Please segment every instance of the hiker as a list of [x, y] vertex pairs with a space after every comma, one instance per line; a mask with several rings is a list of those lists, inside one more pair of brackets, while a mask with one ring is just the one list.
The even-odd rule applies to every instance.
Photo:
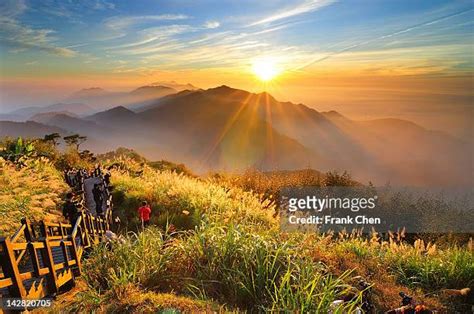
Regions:
[[140, 219], [142, 223], [142, 227], [146, 227], [149, 226], [150, 222], [151, 209], [147, 202], [145, 201], [144, 200], [141, 204], [141, 207], [139, 207], [138, 211]]
[[96, 214], [98, 215], [102, 215], [103, 213], [103, 202], [104, 198], [103, 196], [103, 192], [99, 184], [94, 184], [93, 191], [92, 189], [93, 196], [96, 206]]
[[83, 177], [82, 173], [79, 169], [75, 174], [75, 188], [79, 190], [82, 189]]
[[77, 219], [80, 215], [81, 211], [73, 200], [73, 193], [67, 193], [66, 197], [66, 201], [63, 206], [63, 216], [70, 221], [70, 222], [73, 227]]
[[104, 176], [104, 181], [107, 187], [108, 186], [110, 185], [110, 179], [111, 175], [109, 171], [108, 170]]
[[64, 179], [66, 183], [70, 186], [71, 186], [71, 184], [69, 176], [69, 169], [68, 171], [67, 169], [63, 171]]
[[98, 177], [102, 174], [101, 173], [100, 165], [96, 164], [94, 169], [93, 171], [93, 175], [97, 177]]
[[68, 171], [69, 181], [69, 185], [72, 187], [74, 187], [76, 183], [75, 181], [76, 179], [76, 175], [75, 168], [72, 169]]

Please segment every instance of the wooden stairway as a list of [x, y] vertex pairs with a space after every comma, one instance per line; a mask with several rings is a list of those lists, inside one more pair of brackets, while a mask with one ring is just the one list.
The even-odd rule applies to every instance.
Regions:
[[[77, 219], [74, 225], [59, 222], [55, 223], [42, 221], [33, 223], [26, 219], [22, 219], [20, 228], [10, 237], [0, 238], [0, 298], [39, 299], [56, 295], [59, 291], [64, 291], [73, 286], [75, 278], [81, 275], [81, 261], [84, 254], [88, 249], [104, 240], [106, 231], [110, 229], [112, 218], [112, 204], [110, 195], [107, 203], [104, 217], [96, 216], [94, 211], [83, 212]], [[84, 188], [85, 193], [81, 194], [83, 198], [87, 198], [88, 191]]]

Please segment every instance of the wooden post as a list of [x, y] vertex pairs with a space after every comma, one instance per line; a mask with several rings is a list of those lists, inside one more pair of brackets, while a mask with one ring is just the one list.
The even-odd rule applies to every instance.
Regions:
[[28, 249], [30, 254], [30, 258], [33, 266], [34, 274], [37, 277], [41, 276], [40, 275], [40, 265], [37, 252], [35, 247], [34, 246], [34, 242], [29, 242], [28, 245]]
[[21, 221], [22, 224], [25, 225], [24, 233], [26, 241], [30, 242], [35, 240], [34, 233], [31, 224], [29, 220], [25, 218], [22, 218]]
[[57, 275], [54, 266], [54, 261], [52, 253], [52, 249], [49, 243], [48, 236], [48, 231], [44, 221], [41, 221], [40, 227], [44, 238], [44, 247], [45, 245], [44, 252], [45, 252], [44, 257], [45, 257], [44, 264], [48, 267], [49, 271], [49, 276], [48, 274], [47, 278], [48, 293], [58, 293], [57, 280]]
[[59, 231], [61, 238], [64, 238], [64, 234], [63, 229], [62, 222], [59, 222]]
[[72, 242], [72, 257], [76, 262], [76, 267], [74, 271], [73, 272], [75, 276], [80, 276], [81, 274], [81, 266], [82, 268], [81, 260], [81, 256], [79, 256], [78, 250], [76, 242], [76, 238], [78, 237], [81, 239], [82, 247], [84, 247], [84, 245], [82, 236], [82, 228], [81, 228], [83, 220], [83, 215], [82, 215], [77, 219], [79, 219], [79, 223], [76, 222], [77, 228], [76, 230], [75, 228], [76, 226], [73, 227], [70, 238]]
[[13, 285], [8, 287], [10, 296], [15, 298], [20, 298], [24, 299], [26, 296], [26, 290], [21, 279], [20, 275], [13, 248], [12, 250], [11, 242], [9, 238], [1, 238], [0, 243], [1, 247], [2, 245], [3, 253], [5, 256], [0, 259], [5, 278], [9, 278], [13, 281]]
[[69, 260], [67, 251], [67, 247], [63, 239], [62, 241], [61, 239], [60, 246], [64, 257], [65, 267], [68, 268], [69, 268]]
[[88, 216], [83, 213], [82, 215], [83, 219], [82, 238], [83, 236], [84, 241], [84, 245], [85, 247], [89, 247], [91, 243], [90, 244], [89, 233], [88, 220]]

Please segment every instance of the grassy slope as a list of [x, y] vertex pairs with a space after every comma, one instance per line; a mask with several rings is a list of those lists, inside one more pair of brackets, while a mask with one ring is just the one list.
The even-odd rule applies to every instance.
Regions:
[[27, 161], [27, 166], [19, 169], [0, 158], [0, 236], [9, 235], [19, 227], [21, 218], [26, 217], [33, 220], [46, 217], [51, 218], [60, 214], [59, 208], [61, 204], [61, 196], [67, 191], [67, 186], [63, 181], [61, 174], [46, 160], [33, 160]]
[[[413, 246], [393, 240], [382, 241], [376, 237], [368, 239], [347, 235], [333, 236], [278, 233], [278, 218], [273, 217], [274, 205], [267, 200], [238, 188], [224, 187], [215, 183], [168, 172], [160, 172], [147, 168], [143, 172], [125, 171], [113, 173], [116, 201], [120, 215], [127, 220], [137, 216], [135, 210], [141, 200], [145, 199], [153, 205], [153, 221], [164, 229], [168, 220], [180, 228], [192, 230], [171, 233], [152, 228], [141, 234], [129, 236], [123, 244], [116, 245], [113, 251], [102, 248], [97, 249], [86, 263], [86, 278], [89, 288], [77, 297], [73, 306], [83, 310], [113, 310], [127, 308], [139, 312], [145, 305], [157, 310], [168, 308], [157, 301], [163, 293], [175, 293], [196, 306], [216, 309], [220, 303], [231, 309], [264, 310], [289, 309], [304, 312], [327, 311], [330, 302], [345, 295], [353, 294], [354, 276], [361, 275], [374, 285], [374, 300], [381, 311], [397, 306], [399, 302], [398, 291], [405, 291], [418, 297], [433, 307], [443, 308], [442, 302], [452, 307], [459, 302], [473, 302], [465, 299], [446, 300], [441, 290], [448, 288], [458, 289], [472, 286], [474, 282], [474, 254], [471, 248], [453, 248], [442, 250], [418, 242]], [[143, 298], [122, 299], [115, 302], [124, 290], [132, 289], [135, 296], [143, 293]], [[168, 307], [183, 308], [178, 301]]]

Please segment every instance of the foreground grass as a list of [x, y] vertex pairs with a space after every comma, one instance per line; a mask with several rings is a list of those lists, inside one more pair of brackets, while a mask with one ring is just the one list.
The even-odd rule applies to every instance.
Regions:
[[[137, 287], [144, 292], [151, 291], [162, 293], [174, 292], [204, 302], [214, 302], [227, 305], [228, 309], [236, 309], [254, 311], [268, 311], [327, 312], [332, 301], [354, 292], [351, 286], [347, 283], [350, 279], [350, 271], [336, 276], [327, 271], [327, 267], [320, 263], [315, 263], [309, 258], [299, 254], [293, 240], [286, 240], [267, 234], [257, 234], [234, 227], [225, 228], [211, 224], [192, 231], [168, 235], [154, 228], [132, 235], [122, 244], [117, 244], [112, 251], [104, 247], [97, 249], [85, 265], [86, 280], [93, 291], [115, 291], [119, 287], [130, 286]], [[112, 300], [106, 296], [97, 298], [98, 303], [88, 302], [87, 293], [79, 301], [82, 310], [95, 310], [105, 307]], [[357, 294], [353, 302], [349, 302], [342, 308], [348, 310], [356, 306]]]
[[66, 193], [67, 187], [60, 174], [51, 163], [44, 159], [32, 160], [28, 160], [25, 167], [19, 168], [12, 164], [6, 162], [0, 158], [0, 236], [10, 234], [18, 229], [21, 218], [25, 217], [34, 220], [38, 220], [50, 215], [56, 215], [60, 214], [59, 210], [62, 194]]

